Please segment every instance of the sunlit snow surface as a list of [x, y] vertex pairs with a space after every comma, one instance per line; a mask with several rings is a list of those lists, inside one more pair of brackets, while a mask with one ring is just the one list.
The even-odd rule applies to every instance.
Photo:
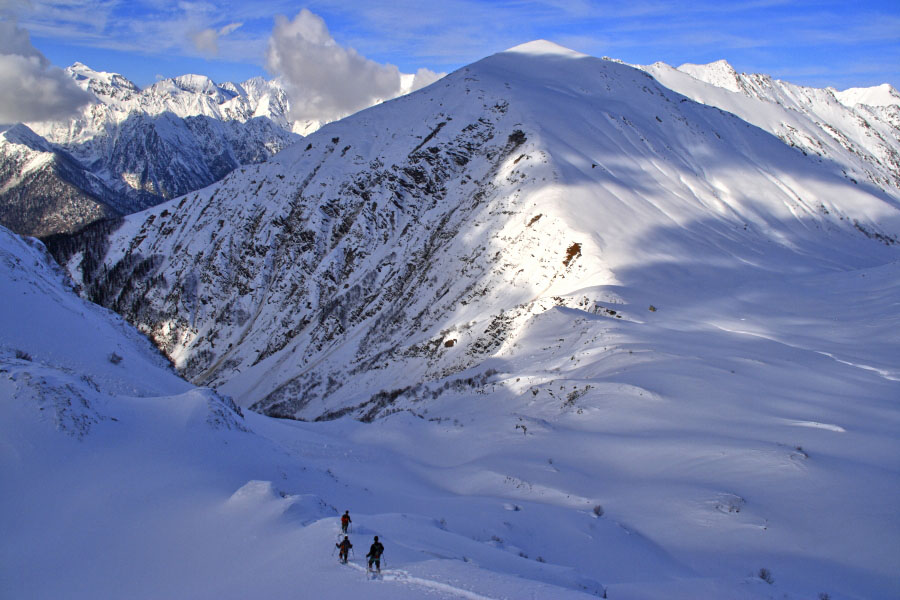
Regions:
[[[898, 227], [894, 198], [866, 191], [791, 154], [779, 154], [783, 169], [729, 163], [725, 145], [706, 173], [685, 176], [662, 160], [646, 173], [624, 155], [636, 139], [623, 132], [596, 169], [577, 138], [570, 155], [553, 163], [561, 182], [538, 186], [526, 212], [544, 212], [531, 270], [561, 259], [574, 231], [584, 243], [578, 270], [543, 279], [538, 299], [508, 338], [473, 368], [446, 377], [451, 381], [495, 371], [481, 386], [449, 386], [434, 398], [398, 401], [403, 411], [366, 424], [347, 418], [321, 423], [272, 419], [246, 411], [242, 419], [226, 396], [182, 382], [147, 342], [115, 315], [79, 300], [37, 245], [0, 230], [0, 328], [0, 596], [15, 598], [510, 598], [714, 599], [773, 598], [890, 599], [900, 595], [900, 269], [897, 247], [866, 236], [836, 214], [891, 233]], [[760, 159], [779, 148], [755, 130], [749, 138], [732, 137], [746, 124], [708, 117], [733, 144], [746, 142], [741, 155]], [[333, 552], [343, 510], [353, 517], [351, 565], [341, 566]], [[367, 580], [362, 560], [375, 534], [387, 547], [382, 579]], [[545, 111], [538, 140], [562, 153], [566, 140], [553, 138], [569, 117]], [[540, 294], [603, 299], [602, 308], [540, 300]], [[519, 48], [518, 55], [558, 52], [542, 45]], [[761, 198], [744, 190], [772, 177]], [[487, 305], [477, 303], [459, 316], [473, 320]], [[804, 199], [782, 193], [788, 177]], [[516, 286], [500, 278], [496, 286], [509, 297]], [[276, 159], [274, 170], [300, 154], [300, 149]], [[117, 233], [124, 238], [141, 226], [136, 220]], [[619, 211], [590, 213], [593, 201]], [[828, 212], [806, 211], [813, 196]], [[346, 134], [338, 123], [322, 136]], [[516, 66], [509, 56], [493, 68]]]

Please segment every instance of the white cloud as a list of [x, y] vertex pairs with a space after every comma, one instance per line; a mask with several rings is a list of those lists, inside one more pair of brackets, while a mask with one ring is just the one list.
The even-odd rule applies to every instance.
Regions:
[[216, 56], [219, 54], [219, 38], [223, 36], [227, 35], [242, 25], [244, 23], [231, 23], [218, 29], [208, 28], [188, 34], [196, 49], [205, 54]]
[[10, 123], [59, 119], [71, 116], [77, 109], [91, 101], [93, 97], [79, 87], [60, 69], [52, 66], [49, 62], [31, 43], [27, 31], [20, 29], [14, 21], [2, 20], [0, 24], [0, 123]]
[[219, 34], [221, 36], [228, 35], [243, 25], [243, 23], [239, 22], [234, 22], [236, 23], [231, 23], [219, 29]]
[[197, 32], [191, 33], [190, 37], [196, 49], [202, 53], [214, 56], [218, 54], [218, 33], [216, 29], [208, 28]]
[[415, 91], [431, 84], [443, 77], [446, 73], [438, 73], [426, 68], [419, 68], [414, 76], [413, 83], [409, 91]]
[[243, 25], [243, 23], [238, 22], [227, 25], [218, 29], [208, 28], [188, 34], [195, 48], [202, 53], [215, 56], [219, 53], [218, 41], [220, 37], [228, 35]]
[[[405, 92], [400, 71], [395, 65], [381, 64], [364, 57], [352, 48], [342, 47], [332, 38], [323, 19], [304, 8], [293, 20], [278, 16], [269, 43], [266, 65], [270, 71], [283, 76], [291, 96], [291, 117], [296, 120], [332, 121]], [[420, 69], [412, 83], [412, 89], [417, 89], [438, 79], [440, 75], [426, 69]]]

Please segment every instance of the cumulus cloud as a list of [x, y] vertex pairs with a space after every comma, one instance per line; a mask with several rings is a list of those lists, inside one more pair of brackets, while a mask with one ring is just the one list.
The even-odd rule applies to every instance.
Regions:
[[27, 31], [19, 28], [15, 22], [3, 19], [0, 23], [0, 123], [8, 124], [25, 121], [40, 121], [66, 118], [91, 101], [94, 97], [78, 87], [64, 71], [51, 65], [47, 59], [32, 45]]
[[292, 21], [283, 16], [278, 16], [269, 43], [266, 65], [270, 72], [281, 75], [285, 80], [291, 99], [291, 117], [296, 120], [332, 121], [382, 101], [421, 87], [438, 79], [439, 75], [426, 69], [420, 69], [409, 84], [395, 65], [378, 63], [359, 54], [355, 49], [340, 46], [332, 37], [323, 19], [304, 8]]
[[208, 28], [198, 31], [190, 33], [189, 36], [195, 47], [200, 52], [208, 55], [215, 56], [219, 54], [218, 41], [220, 37], [228, 35], [243, 25], [243, 23], [232, 23], [218, 29]]
[[446, 73], [438, 73], [426, 68], [419, 68], [413, 78], [411, 89], [409, 91], [415, 91], [431, 84], [443, 77]]

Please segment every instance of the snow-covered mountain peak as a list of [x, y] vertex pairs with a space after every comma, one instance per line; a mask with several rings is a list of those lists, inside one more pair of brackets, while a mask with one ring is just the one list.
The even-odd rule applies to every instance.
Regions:
[[77, 81], [84, 79], [98, 80], [107, 82], [120, 81], [128, 82], [131, 87], [138, 89], [138, 87], [122, 75], [118, 73], [102, 71], [96, 70], [81, 62], [75, 62], [64, 70]]
[[283, 82], [278, 78], [268, 81], [260, 76], [256, 76], [240, 83], [240, 88], [252, 99], [257, 99], [268, 93], [273, 89], [284, 89]]
[[576, 58], [586, 57], [587, 55], [568, 48], [554, 42], [543, 39], [539, 39], [517, 45], [504, 51], [507, 53], [515, 53], [529, 55], [555, 55]]
[[518, 100], [520, 106], [531, 105], [531, 91], [535, 88], [559, 91], [569, 89], [572, 94], [594, 98], [603, 97], [619, 102], [623, 97], [641, 98], [647, 85], [658, 89], [660, 94], [666, 94], [667, 90], [657, 85], [647, 74], [632, 66], [620, 61], [589, 56], [545, 40], [537, 40], [485, 58], [447, 76], [461, 88], [473, 88], [474, 83], [465, 84], [466, 77], [477, 77], [477, 87], [512, 100]]
[[833, 91], [834, 95], [844, 105], [852, 108], [858, 105], [865, 105], [877, 107], [900, 106], [900, 93], [889, 84], [885, 83], [874, 87], [856, 88], [852, 88], [842, 91]]
[[95, 94], [101, 101], [128, 100], [141, 92], [140, 88], [135, 84], [120, 74], [95, 70], [79, 61], [64, 69], [80, 87]]
[[690, 75], [696, 79], [733, 92], [742, 92], [742, 87], [739, 78], [738, 72], [725, 60], [720, 60], [703, 65], [686, 63], [679, 66], [676, 69]]
[[225, 82], [218, 87], [229, 92], [235, 96], [248, 96], [246, 91], [241, 84], [239, 84], [232, 82]]
[[176, 77], [171, 80], [173, 84], [181, 90], [197, 94], [204, 94], [210, 96], [220, 96], [222, 92], [222, 88], [216, 84], [213, 80], [206, 76], [197, 74], [187, 74]]

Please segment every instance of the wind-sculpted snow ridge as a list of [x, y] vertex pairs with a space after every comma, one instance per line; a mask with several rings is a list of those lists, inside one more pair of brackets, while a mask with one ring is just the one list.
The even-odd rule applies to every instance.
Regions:
[[723, 293], [747, 281], [877, 265], [897, 259], [900, 216], [892, 195], [844, 177], [839, 163], [812, 160], [747, 122], [674, 93], [643, 72], [615, 62], [586, 57], [542, 42], [492, 56], [457, 72], [426, 89], [331, 124], [265, 164], [237, 170], [219, 184], [132, 217], [101, 246], [58, 248], [58, 256], [81, 281], [86, 296], [117, 311], [148, 334], [191, 381], [221, 389], [255, 410], [282, 416], [329, 418], [348, 414], [368, 420], [401, 408], [424, 407], [451, 386], [483, 387], [493, 357], [515, 356], [534, 318], [553, 309], [572, 309], [588, 321], [598, 315], [640, 324], [648, 319], [648, 305], [673, 301], [679, 282]]
[[664, 85], [696, 101], [726, 110], [782, 139], [785, 143], [818, 161], [839, 167], [843, 175], [852, 183], [874, 185], [900, 203], [900, 94], [887, 84], [870, 88], [852, 88], [843, 92], [828, 88], [822, 89], [795, 85], [764, 74], [739, 73], [724, 60], [704, 65], [685, 64], [676, 69], [664, 63], [641, 67]]
[[160, 81], [143, 91], [119, 74], [97, 72], [78, 62], [66, 70], [81, 87], [95, 96], [97, 101], [84, 107], [78, 116], [67, 121], [20, 124], [16, 128], [29, 130], [29, 142], [7, 132], [0, 139], [0, 222], [24, 234], [44, 236], [75, 231], [100, 218], [128, 214], [213, 183], [238, 166], [260, 162], [299, 139], [286, 115], [289, 107], [286, 92], [276, 83], [257, 78], [241, 84], [227, 83], [220, 86], [205, 76], [189, 75]]

